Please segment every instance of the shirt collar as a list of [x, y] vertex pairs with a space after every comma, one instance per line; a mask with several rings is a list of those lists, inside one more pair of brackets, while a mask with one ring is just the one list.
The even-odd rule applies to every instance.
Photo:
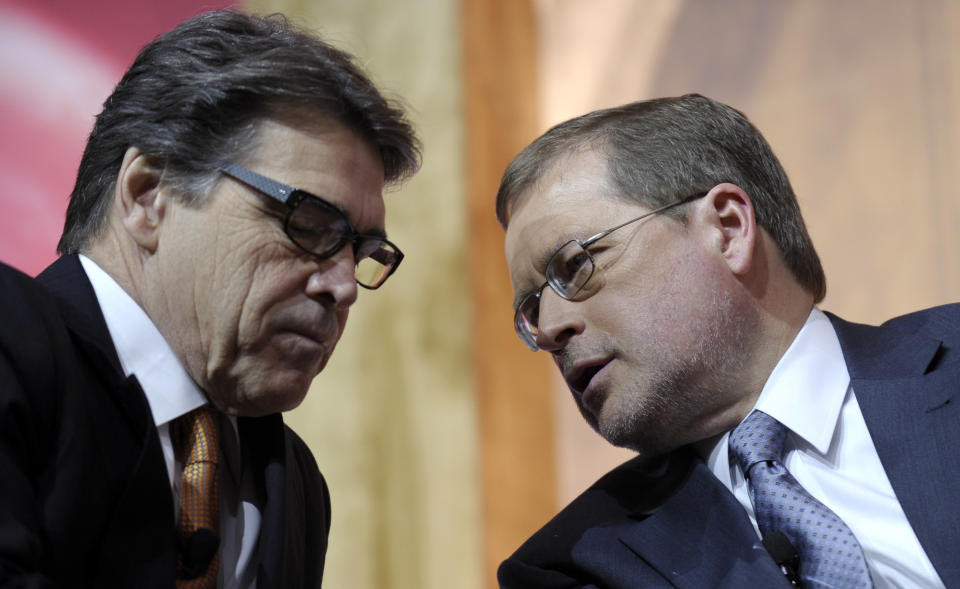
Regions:
[[[836, 429], [850, 380], [840, 344], [831, 322], [821, 310], [813, 308], [803, 326], [769, 376], [754, 408], [774, 417], [821, 454], [827, 454]], [[728, 431], [706, 447], [699, 447], [710, 470], [729, 488], [733, 481], [728, 460], [727, 443], [729, 436]]]
[[155, 425], [160, 426], [207, 403], [206, 396], [188, 374], [170, 346], [146, 313], [114, 279], [88, 257], [80, 255], [80, 260], [94, 290], [125, 375], [135, 375], [148, 400], [154, 419]]
[[814, 307], [803, 327], [769, 376], [758, 399], [755, 409], [763, 411], [775, 418], [822, 454], [827, 453], [834, 435], [850, 379], [839, 342], [831, 322], [822, 311]]

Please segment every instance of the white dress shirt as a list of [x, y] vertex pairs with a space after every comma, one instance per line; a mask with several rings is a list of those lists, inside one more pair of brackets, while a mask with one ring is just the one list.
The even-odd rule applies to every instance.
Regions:
[[[788, 428], [784, 465], [804, 488], [846, 522], [862, 546], [876, 588], [944, 588], [943, 584], [918, 541], [889, 482], [874, 446], [855, 396], [839, 342], [831, 323], [824, 313], [814, 307], [802, 328], [765, 383], [755, 407], [777, 419]], [[747, 512], [759, 534], [746, 480], [739, 465], [728, 457], [728, 434], [724, 434], [710, 450], [705, 458], [708, 466], [721, 482], [731, 490]]]
[[[207, 403], [206, 396], [189, 375], [165, 339], [145, 312], [123, 289], [117, 282], [88, 257], [80, 255], [80, 261], [93, 287], [125, 375], [135, 375], [148, 401], [158, 433], [174, 498], [175, 509], [178, 515], [181, 480], [183, 465], [176, 460], [170, 433], [170, 422]], [[239, 588], [256, 588], [256, 557], [261, 513], [257, 506], [262, 504], [256, 496], [252, 476], [243, 467], [235, 418], [231, 417], [221, 422], [222, 463], [228, 467], [220, 469], [221, 505], [221, 564], [217, 586], [228, 589]], [[235, 562], [235, 567], [223, 565]]]

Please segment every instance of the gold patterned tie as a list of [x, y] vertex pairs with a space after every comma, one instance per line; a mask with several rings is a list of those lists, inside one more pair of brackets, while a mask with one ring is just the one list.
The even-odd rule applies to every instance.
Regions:
[[177, 419], [173, 424], [171, 434], [179, 459], [184, 466], [182, 477], [180, 514], [177, 529], [180, 549], [178, 559], [177, 588], [204, 589], [215, 588], [219, 565], [219, 500], [217, 467], [219, 459], [219, 431], [218, 414], [211, 407], [203, 406]]

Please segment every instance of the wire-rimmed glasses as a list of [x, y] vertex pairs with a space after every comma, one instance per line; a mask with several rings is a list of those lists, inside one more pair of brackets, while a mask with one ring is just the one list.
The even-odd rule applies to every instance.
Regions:
[[355, 264], [355, 279], [360, 286], [369, 289], [377, 289], [397, 269], [404, 256], [397, 246], [380, 235], [358, 233], [344, 213], [333, 204], [304, 190], [288, 186], [235, 164], [228, 164], [220, 167], [221, 172], [245, 185], [279, 201], [288, 207], [284, 221], [284, 231], [296, 246], [318, 258], [323, 259], [333, 256], [349, 243], [353, 248]]
[[[582, 241], [574, 239], [565, 243], [554, 252], [546, 264], [545, 272], [546, 282], [537, 289], [523, 297], [515, 311], [514, 322], [515, 330], [522, 341], [533, 351], [540, 350], [536, 340], [539, 332], [539, 308], [542, 291], [547, 286], [563, 299], [572, 300], [583, 292], [594, 273], [596, 268], [595, 260], [589, 250], [590, 246], [619, 229], [645, 218], [703, 197], [708, 192], [701, 192], [683, 198], [677, 201], [656, 209], [600, 232]], [[589, 292], [581, 298], [587, 298], [596, 292]]]

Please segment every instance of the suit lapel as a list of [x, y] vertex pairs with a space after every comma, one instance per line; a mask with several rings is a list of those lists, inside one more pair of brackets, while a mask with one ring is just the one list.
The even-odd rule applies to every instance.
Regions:
[[126, 378], [123, 374], [118, 355], [112, 341], [93, 288], [76, 255], [69, 255], [60, 258], [39, 275], [38, 279], [58, 300], [62, 316], [78, 347], [88, 363], [106, 382], [105, 390], [122, 412], [132, 434], [143, 444], [154, 428], [153, 419], [147, 402], [134, 377]]
[[[177, 554], [173, 498], [158, 435], [146, 407], [146, 429], [140, 433], [138, 446], [136, 441], [119, 441], [115, 433], [116, 423], [104, 420], [97, 432], [101, 445], [108, 449], [117, 444], [128, 444], [131, 451], [128, 461], [116, 460], [116, 469], [125, 469], [126, 485], [112, 513], [103, 537], [100, 553], [98, 586], [168, 587], [173, 585]], [[131, 385], [121, 392], [134, 398], [143, 394], [135, 378], [131, 377]], [[105, 453], [105, 460], [116, 459], [116, 454]]]
[[58, 299], [62, 315], [73, 333], [95, 348], [106, 363], [114, 368], [116, 372], [121, 372], [121, 366], [93, 288], [83, 268], [77, 255], [68, 255], [60, 258], [42, 272], [36, 279]]
[[687, 475], [664, 503], [646, 514], [636, 516], [635, 521], [623, 526], [619, 540], [678, 588], [698, 589], [704, 587], [742, 587], [761, 586], [768, 587], [787, 586], [783, 576], [761, 543], [742, 507], [698, 457], [686, 456], [689, 463]]
[[259, 541], [259, 551], [258, 586], [269, 587], [292, 587], [289, 575], [301, 569], [303, 554], [291, 550], [302, 550], [298, 543], [288, 542], [286, 536], [290, 527], [287, 514], [288, 500], [286, 496], [287, 482], [287, 468], [282, 420], [279, 414], [256, 418], [238, 417], [238, 428], [244, 453], [248, 453], [255, 473], [264, 473], [260, 483], [264, 502]]
[[960, 571], [956, 558], [955, 535], [960, 526], [960, 512], [955, 508], [960, 499], [960, 454], [955, 449], [960, 446], [960, 416], [957, 397], [960, 365], [938, 341], [887, 327], [873, 327], [851, 324], [832, 316], [850, 373], [852, 386], [882, 464], [899, 501], [920, 542], [942, 579], [956, 578]]
[[72, 337], [80, 359], [91, 371], [74, 375], [73, 387], [84, 394], [84, 406], [100, 450], [103, 466], [113, 480], [124, 482], [123, 490], [103, 533], [100, 560], [96, 565], [98, 586], [128, 586], [159, 587], [173, 585], [176, 555], [173, 501], [159, 440], [147, 400], [135, 377], [125, 377], [95, 294], [77, 256], [71, 255], [60, 258], [37, 278], [57, 299], [62, 317]]

